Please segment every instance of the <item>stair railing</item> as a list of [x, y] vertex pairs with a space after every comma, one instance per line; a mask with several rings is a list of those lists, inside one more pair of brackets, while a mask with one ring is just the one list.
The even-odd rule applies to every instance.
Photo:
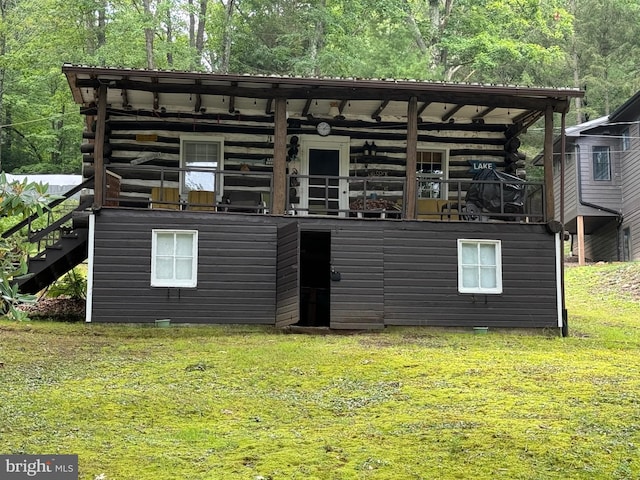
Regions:
[[[59, 239], [61, 232], [65, 229], [65, 225], [72, 220], [74, 212], [83, 210], [91, 206], [92, 199], [80, 201], [79, 205], [71, 207], [63, 215], [54, 215], [54, 209], [64, 204], [69, 205], [72, 197], [80, 192], [84, 189], [93, 188], [94, 180], [93, 176], [80, 184], [74, 187], [50, 202], [47, 205], [41, 212], [34, 213], [1, 234], [1, 238], [8, 238], [21, 231], [27, 226], [27, 238], [30, 243], [37, 243], [37, 256], [48, 245], [50, 245]], [[41, 218], [46, 218], [45, 226], [34, 231], [34, 223]]]

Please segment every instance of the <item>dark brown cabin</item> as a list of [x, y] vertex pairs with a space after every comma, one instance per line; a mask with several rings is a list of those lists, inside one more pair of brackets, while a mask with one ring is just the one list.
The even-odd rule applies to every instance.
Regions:
[[[83, 174], [94, 190], [81, 221], [74, 224], [90, 265], [90, 297], [87, 303], [87, 322], [151, 322], [162, 317], [185, 323], [247, 323], [281, 325], [324, 326], [337, 329], [381, 328], [387, 325], [564, 328], [561, 227], [555, 220], [551, 171], [554, 119], [565, 116], [572, 98], [583, 94], [576, 90], [379, 80], [234, 75], [107, 68], [64, 65], [73, 96], [86, 118]], [[528, 181], [517, 136], [542, 118], [545, 131], [545, 181]], [[36, 271], [24, 290], [41, 288]]]

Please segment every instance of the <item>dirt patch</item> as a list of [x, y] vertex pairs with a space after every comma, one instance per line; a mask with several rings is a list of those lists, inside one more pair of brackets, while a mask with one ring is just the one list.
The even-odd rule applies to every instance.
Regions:
[[34, 304], [22, 305], [20, 308], [28, 314], [32, 318], [49, 318], [57, 320], [72, 321], [83, 320], [85, 317], [85, 299], [79, 299], [60, 297], [55, 298], [41, 298]]

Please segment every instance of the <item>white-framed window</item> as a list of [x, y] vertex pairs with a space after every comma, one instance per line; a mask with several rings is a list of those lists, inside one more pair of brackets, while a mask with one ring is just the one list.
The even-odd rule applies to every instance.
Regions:
[[625, 151], [630, 149], [631, 147], [631, 141], [630, 132], [629, 128], [625, 128], [621, 133], [622, 141], [622, 150]]
[[593, 146], [593, 176], [595, 181], [607, 181], [611, 180], [611, 169], [610, 148], [607, 146]]
[[417, 151], [417, 162], [418, 198], [424, 198], [447, 199], [447, 184], [441, 181], [447, 179], [447, 171], [446, 152], [442, 151]]
[[180, 150], [181, 166], [184, 170], [181, 171], [181, 193], [186, 194], [190, 191], [200, 191], [219, 192], [219, 183], [218, 172], [223, 169], [223, 157], [224, 141], [223, 137], [215, 136], [207, 136], [188, 135], [180, 137]]
[[194, 288], [197, 284], [197, 278], [198, 230], [176, 230], [152, 229], [151, 277], [151, 287], [171, 287]]
[[495, 294], [502, 294], [501, 240], [469, 239], [458, 239], [457, 247], [458, 253], [458, 289], [460, 293]]

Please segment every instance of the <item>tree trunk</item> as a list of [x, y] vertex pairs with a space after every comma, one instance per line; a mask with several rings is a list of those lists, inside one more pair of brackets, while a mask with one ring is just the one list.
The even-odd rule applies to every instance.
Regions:
[[222, 42], [222, 46], [221, 50], [222, 54], [220, 64], [220, 73], [228, 73], [229, 69], [231, 50], [231, 44], [232, 40], [231, 37], [233, 13], [235, 0], [228, 0], [225, 13]]
[[189, 45], [191, 48], [195, 48], [195, 18], [193, 4], [193, 0], [188, 0], [189, 23]]
[[310, 58], [312, 62], [313, 68], [312, 74], [316, 76], [321, 76], [321, 71], [319, 63], [319, 54], [323, 47], [324, 43], [324, 37], [325, 27], [324, 16], [326, 8], [326, 0], [320, 0], [318, 7], [320, 10], [320, 14], [316, 20], [315, 25], [314, 37], [313, 38], [310, 47]]
[[169, 67], [173, 67], [173, 54], [172, 50], [173, 46], [173, 27], [171, 15], [171, 11], [168, 9], [166, 20], [166, 33], [167, 53], [166, 55], [167, 59], [167, 63]]
[[152, 27], [153, 17], [151, 10], [151, 0], [143, 0], [144, 11], [145, 17], [145, 26], [144, 30], [145, 34], [145, 44], [147, 63], [147, 69], [154, 69], [155, 65], [153, 56], [154, 28]]
[[197, 64], [198, 66], [202, 64], [202, 55], [204, 47], [204, 36], [206, 21], [206, 16], [208, 0], [200, 0], [200, 9], [198, 15], [198, 26], [196, 36], [195, 48], [197, 57]]
[[[410, 28], [417, 46], [422, 54], [426, 55], [429, 51], [429, 47], [425, 41], [413, 14], [411, 7], [407, 0], [405, 0], [406, 16], [406, 20]], [[438, 2], [438, 0], [430, 0], [430, 2], [434, 1]]]

